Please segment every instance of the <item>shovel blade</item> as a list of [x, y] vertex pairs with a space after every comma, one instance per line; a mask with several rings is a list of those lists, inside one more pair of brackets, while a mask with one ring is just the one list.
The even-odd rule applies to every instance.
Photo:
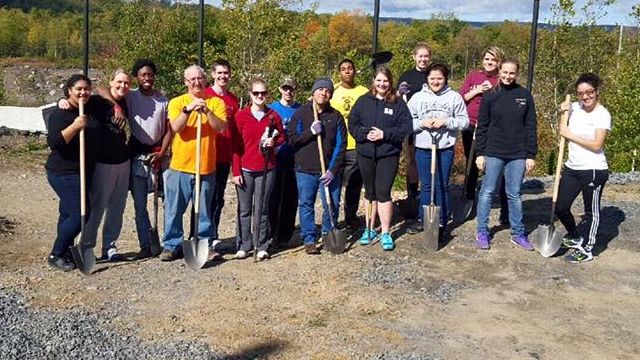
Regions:
[[93, 247], [84, 246], [80, 243], [79, 245], [71, 246], [70, 249], [72, 257], [78, 269], [85, 275], [91, 275], [94, 266], [96, 262], [95, 256], [93, 252]]
[[540, 225], [535, 231], [533, 235], [532, 242], [534, 247], [543, 257], [547, 258], [553, 256], [559, 249], [561, 245], [563, 237], [563, 233], [555, 229], [554, 226]]
[[430, 251], [434, 251], [438, 250], [439, 230], [439, 226], [441, 207], [430, 205], [431, 206], [424, 205], [423, 208], [424, 217], [423, 222], [423, 246], [425, 250]]
[[194, 270], [199, 270], [206, 263], [208, 256], [209, 252], [208, 245], [208, 240], [206, 239], [199, 240], [195, 239], [190, 239], [188, 240], [183, 240], [182, 245], [183, 252], [185, 261], [188, 266], [189, 267]]
[[159, 256], [162, 251], [162, 248], [160, 244], [159, 236], [157, 228], [151, 228], [149, 231], [150, 246], [150, 250], [153, 257]]
[[336, 255], [341, 254], [345, 251], [346, 246], [347, 242], [347, 236], [344, 232], [339, 230], [340, 229], [333, 228], [330, 232], [322, 236], [323, 242], [323, 247], [332, 254]]
[[474, 202], [474, 200], [468, 199], [463, 195], [457, 199], [452, 202], [452, 219], [454, 223], [458, 224], [462, 224], [468, 220], [471, 214]]

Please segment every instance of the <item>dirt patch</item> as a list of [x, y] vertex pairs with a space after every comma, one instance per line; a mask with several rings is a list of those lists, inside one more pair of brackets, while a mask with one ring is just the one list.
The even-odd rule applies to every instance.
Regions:
[[[223, 262], [209, 263], [201, 271], [192, 271], [180, 261], [165, 264], [156, 259], [97, 264], [95, 273], [87, 278], [78, 272], [64, 273], [48, 269], [45, 260], [54, 239], [57, 216], [57, 198], [47, 183], [43, 167], [46, 151], [20, 151], [33, 139], [21, 139], [0, 137], [0, 288], [23, 294], [29, 307], [66, 313], [79, 307], [98, 316], [109, 309], [109, 327], [132, 332], [144, 343], [185, 340], [201, 342], [226, 359], [629, 359], [640, 357], [640, 299], [640, 262], [637, 236], [640, 187], [637, 183], [606, 186], [603, 201], [603, 222], [593, 263], [574, 265], [565, 263], [561, 256], [546, 259], [533, 252], [519, 250], [508, 241], [508, 230], [498, 228], [491, 251], [478, 251], [474, 244], [474, 220], [452, 230], [452, 239], [437, 252], [425, 252], [420, 245], [420, 236], [405, 236], [402, 222], [395, 223], [393, 231], [398, 238], [396, 251], [383, 253], [378, 243], [365, 247], [356, 244], [344, 255], [307, 256], [299, 246], [274, 255], [271, 260], [255, 263], [250, 259], [239, 261], [225, 253]], [[525, 193], [525, 222], [528, 231], [547, 221], [551, 194], [547, 191]], [[130, 198], [119, 244], [120, 250], [128, 255], [138, 250]], [[235, 195], [229, 185], [221, 232], [226, 244], [232, 245], [235, 226]], [[497, 222], [497, 208], [491, 220]]]

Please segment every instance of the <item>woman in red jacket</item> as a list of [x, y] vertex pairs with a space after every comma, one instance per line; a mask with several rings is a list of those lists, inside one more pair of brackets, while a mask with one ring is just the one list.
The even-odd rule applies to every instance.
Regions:
[[[249, 84], [251, 103], [235, 115], [235, 124], [231, 128], [232, 156], [232, 173], [238, 199], [237, 231], [236, 240], [238, 249], [235, 258], [240, 259], [246, 258], [253, 245], [252, 238], [256, 237], [257, 248], [252, 249], [257, 252], [256, 259], [261, 260], [267, 259], [269, 255], [267, 251], [269, 230], [268, 210], [269, 196], [272, 190], [275, 178], [275, 149], [285, 141], [285, 137], [281, 118], [276, 112], [266, 106], [268, 92], [266, 82], [261, 79], [254, 79]], [[259, 221], [259, 229], [258, 233], [252, 233], [252, 225]], [[262, 193], [263, 181], [266, 181], [264, 203]], [[262, 210], [257, 214], [259, 208]]]

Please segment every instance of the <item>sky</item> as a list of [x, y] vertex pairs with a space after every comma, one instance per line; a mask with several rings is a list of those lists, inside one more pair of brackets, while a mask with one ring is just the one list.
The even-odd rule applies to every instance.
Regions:
[[[467, 21], [502, 21], [506, 20], [528, 22], [532, 21], [533, 6], [534, 0], [380, 0], [380, 17], [394, 17], [424, 19], [430, 18], [432, 14], [442, 12], [446, 13], [453, 12], [456, 18]], [[310, 4], [314, 2], [318, 4], [318, 12], [325, 13], [334, 13], [344, 10], [360, 10], [373, 15], [375, 0], [352, 0], [348, 1], [340, 0], [305, 0], [305, 4]], [[607, 14], [596, 22], [601, 25], [608, 24], [637, 25], [636, 21], [629, 16], [633, 5], [640, 4], [640, 0], [615, 0], [614, 4], [605, 8]], [[539, 22], [551, 22], [552, 18], [551, 7], [558, 0], [539, 0]], [[575, 0], [575, 7], [578, 17], [581, 9], [588, 0]], [[221, 0], [205, 0], [206, 3], [219, 6]], [[576, 18], [574, 22], [580, 22], [580, 18]]]

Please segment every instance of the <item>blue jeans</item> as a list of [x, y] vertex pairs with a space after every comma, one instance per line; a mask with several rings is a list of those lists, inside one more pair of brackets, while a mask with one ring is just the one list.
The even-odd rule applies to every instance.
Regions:
[[147, 208], [147, 203], [148, 195], [150, 191], [149, 180], [147, 177], [140, 177], [135, 175], [133, 171], [131, 171], [130, 184], [130, 188], [133, 199], [135, 214], [135, 218], [136, 230], [140, 248], [143, 249], [150, 249], [150, 244], [149, 231], [151, 228], [150, 217]]
[[[183, 226], [183, 217], [190, 200], [195, 206], [195, 174], [186, 173], [170, 169], [167, 169], [164, 174], [165, 188], [165, 219], [163, 244], [165, 249], [175, 252], [180, 251], [184, 233]], [[199, 201], [198, 234], [198, 239], [202, 240], [205, 239], [210, 240], [213, 234], [211, 211], [210, 207], [205, 205], [211, 203], [215, 189], [215, 173], [205, 175], [201, 175], [200, 197]]]
[[[436, 164], [435, 173], [436, 181], [434, 185], [435, 194], [434, 195], [434, 201], [436, 205], [441, 207], [440, 218], [440, 226], [446, 226], [450, 213], [450, 197], [449, 193], [450, 183], [450, 178], [454, 157], [454, 147], [436, 150]], [[424, 215], [423, 206], [431, 204], [431, 159], [432, 161], [431, 149], [416, 148], [415, 155], [421, 187], [420, 196], [420, 205], [418, 213], [418, 219], [422, 220]]]
[[[322, 226], [322, 233], [327, 233], [332, 229], [327, 206], [327, 200], [325, 194], [324, 187], [320, 182], [321, 174], [312, 174], [300, 172], [296, 172], [296, 176], [299, 198], [299, 202], [298, 206], [302, 240], [304, 245], [314, 244], [317, 237], [315, 230], [315, 214], [314, 207], [318, 191], [321, 191], [321, 201], [324, 208]], [[340, 176], [336, 175], [328, 188], [331, 197], [333, 220], [335, 225], [337, 223], [341, 190], [341, 183]]]
[[47, 178], [49, 183], [59, 198], [59, 216], [57, 226], [57, 235], [52, 249], [51, 254], [57, 256], [61, 256], [69, 251], [69, 247], [73, 245], [75, 237], [81, 232], [80, 183], [80, 178], [79, 174], [73, 174], [57, 175], [52, 172], [47, 170]]
[[504, 159], [487, 156], [486, 159], [485, 171], [480, 192], [478, 197], [477, 214], [477, 232], [489, 232], [488, 223], [492, 202], [493, 195], [499, 190], [500, 180], [504, 171], [505, 183], [509, 212], [509, 219], [511, 226], [511, 232], [512, 236], [525, 235], [524, 226], [522, 220], [523, 215], [521, 193], [521, 187], [525, 172], [526, 159]]

